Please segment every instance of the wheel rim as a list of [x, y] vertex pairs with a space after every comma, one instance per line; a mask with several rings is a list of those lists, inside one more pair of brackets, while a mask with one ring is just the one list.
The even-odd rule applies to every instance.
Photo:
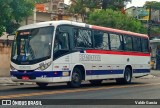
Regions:
[[77, 72], [74, 72], [72, 76], [72, 79], [73, 83], [79, 83], [80, 80], [79, 75]]
[[125, 76], [126, 81], [129, 82], [131, 78], [130, 72], [128, 71], [126, 71]]

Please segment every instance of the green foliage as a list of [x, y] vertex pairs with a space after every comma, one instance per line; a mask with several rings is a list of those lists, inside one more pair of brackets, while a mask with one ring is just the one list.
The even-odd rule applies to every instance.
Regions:
[[80, 15], [82, 16], [82, 20], [85, 22], [89, 15], [89, 12], [92, 12], [97, 9], [101, 9], [101, 8], [105, 10], [106, 9], [111, 9], [120, 11], [121, 9], [125, 7], [128, 2], [131, 2], [131, 0], [70, 0], [71, 2], [71, 6], [70, 4], [69, 10], [71, 13]]
[[113, 11], [112, 9], [109, 9], [105, 10], [98, 10], [90, 14], [88, 21], [88, 23], [95, 25], [97, 25], [102, 26], [115, 28], [124, 30], [133, 31], [131, 32], [145, 33], [147, 32], [145, 28], [141, 23], [141, 22], [135, 19], [123, 14], [119, 11]]
[[45, 0], [0, 0], [0, 11], [1, 9], [0, 14], [0, 37], [4, 31], [5, 31], [10, 34], [14, 32], [19, 26], [19, 23], [27, 17], [31, 15], [32, 15], [35, 3], [38, 3], [43, 1]]
[[101, 3], [102, 5], [102, 9], [109, 9], [116, 10], [120, 10], [125, 7], [127, 3], [133, 1], [131, 0], [99, 0], [103, 3]]
[[160, 27], [158, 26], [152, 26], [151, 29], [151, 35], [157, 35], [157, 37], [160, 33]]
[[150, 8], [150, 7], [154, 9], [160, 9], [160, 2], [152, 1], [146, 1], [144, 5], [145, 6], [148, 8]]

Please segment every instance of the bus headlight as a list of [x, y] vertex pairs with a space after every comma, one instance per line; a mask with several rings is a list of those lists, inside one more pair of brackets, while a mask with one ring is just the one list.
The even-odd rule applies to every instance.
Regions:
[[11, 70], [16, 70], [11, 64], [10, 67]]
[[39, 67], [38, 70], [44, 70], [48, 68], [51, 64], [53, 62], [49, 62]]

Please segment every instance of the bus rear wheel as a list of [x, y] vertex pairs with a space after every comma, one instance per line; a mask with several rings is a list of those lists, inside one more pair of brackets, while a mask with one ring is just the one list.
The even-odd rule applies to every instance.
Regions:
[[42, 88], [47, 86], [49, 84], [47, 83], [42, 83], [36, 82], [37, 85]]
[[131, 69], [127, 67], [125, 70], [124, 74], [124, 78], [120, 78], [116, 79], [116, 83], [121, 84], [130, 84], [132, 79], [132, 73]]
[[78, 68], [77, 68], [73, 69], [73, 70], [71, 78], [71, 81], [67, 83], [68, 86], [73, 87], [75, 88], [80, 86], [82, 81], [82, 77], [81, 70]]

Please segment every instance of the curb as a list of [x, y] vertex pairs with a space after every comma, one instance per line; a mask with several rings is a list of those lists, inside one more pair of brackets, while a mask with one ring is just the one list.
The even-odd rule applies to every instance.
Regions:
[[150, 74], [149, 75], [141, 77], [139, 78], [144, 79], [155, 78], [157, 76]]
[[32, 82], [13, 82], [10, 77], [0, 77], [0, 86], [10, 86], [23, 85], [32, 85], [36, 83]]
[[[13, 82], [10, 77], [0, 77], [0, 86], [12, 86], [25, 85], [35, 85], [35, 82]], [[148, 79], [157, 77], [159, 77], [151, 74], [149, 74], [149, 75], [141, 77], [139, 78], [142, 79]]]

